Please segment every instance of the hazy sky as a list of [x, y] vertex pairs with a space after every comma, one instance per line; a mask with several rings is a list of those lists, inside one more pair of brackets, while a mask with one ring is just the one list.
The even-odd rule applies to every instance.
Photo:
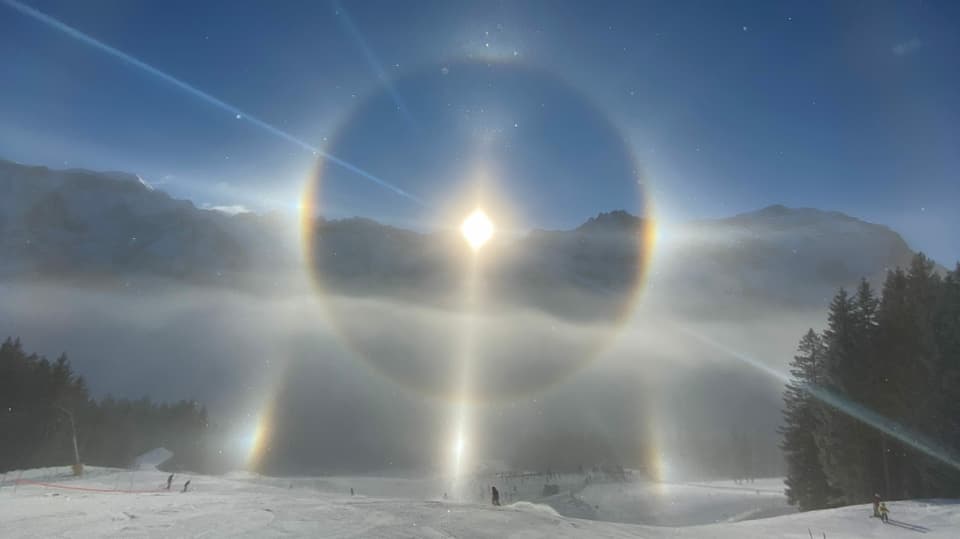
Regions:
[[[454, 197], [473, 166], [489, 157], [503, 190], [531, 226], [565, 226], [616, 206], [639, 211], [634, 193], [639, 181], [662, 213], [673, 218], [724, 216], [774, 203], [839, 210], [896, 228], [916, 247], [949, 264], [960, 256], [960, 210], [960, 69], [960, 5], [955, 2], [390, 2], [245, 2], [33, 1], [26, 4], [68, 26], [42, 21], [4, 0], [0, 2], [0, 157], [52, 166], [126, 170], [138, 173], [174, 195], [203, 203], [293, 210], [317, 159], [304, 145], [339, 155], [377, 179], [331, 165], [324, 196], [330, 213], [357, 214], [400, 223], [429, 221]], [[90, 45], [70, 28], [181, 81], [180, 86], [145, 67]]]

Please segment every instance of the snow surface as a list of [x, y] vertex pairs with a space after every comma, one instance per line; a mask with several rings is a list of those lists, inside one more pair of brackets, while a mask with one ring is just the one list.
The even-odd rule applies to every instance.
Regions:
[[622, 484], [597, 484], [588, 486], [578, 493], [577, 497], [597, 509], [595, 518], [599, 520], [663, 526], [686, 526], [724, 522], [732, 522], [790, 514], [796, 512], [796, 508], [787, 504], [782, 478], [758, 479], [754, 483], [738, 485], [731, 481], [691, 484], [634, 482]]
[[[869, 517], [870, 506], [857, 506], [741, 522], [679, 527], [622, 524], [566, 517], [547, 505], [522, 500], [496, 509], [485, 503], [466, 503], [430, 498], [441, 484], [438, 480], [364, 477], [312, 478], [268, 478], [241, 472], [219, 477], [177, 474], [172, 492], [164, 491], [167, 473], [154, 471], [133, 471], [91, 467], [83, 478], [72, 478], [65, 467], [7, 473], [0, 484], [0, 528], [4, 537], [512, 537], [623, 537], [696, 539], [793, 538], [901, 537], [956, 538], [960, 532], [960, 501], [892, 502], [889, 526]], [[711, 491], [721, 506], [743, 497], [746, 489], [763, 504], [773, 501], [775, 482], [771, 480], [736, 487], [730, 482], [663, 486], [669, 494], [653, 514], [663, 508], [663, 519], [678, 518], [685, 503], [711, 514], [717, 512], [703, 501]], [[574, 496], [570, 491], [557, 495], [607, 503], [624, 510], [612, 500], [649, 501], [658, 485], [591, 484]], [[180, 492], [186, 479], [191, 480], [190, 492]], [[359, 495], [349, 496], [350, 484]], [[596, 515], [605, 516], [603, 508]]]
[[[221, 477], [176, 475], [173, 492], [163, 490], [167, 473], [90, 468], [84, 478], [73, 478], [65, 468], [8, 472], [0, 485], [0, 528], [4, 537], [422, 537], [467, 537], [526, 538], [531, 537], [690, 538], [742, 539], [779, 537], [800, 539], [825, 536], [829, 539], [863, 537], [956, 538], [960, 532], [960, 501], [914, 501], [890, 503], [891, 525], [869, 517], [870, 506], [856, 506], [740, 522], [681, 527], [662, 527], [605, 522], [565, 517], [546, 505], [523, 501], [496, 508], [484, 503], [466, 503], [410, 496], [423, 493], [441, 483], [428, 480], [373, 478], [266, 478], [240, 472]], [[695, 485], [666, 485], [678, 489], [667, 506], [683, 506], [691, 492], [714, 490], [717, 496], [732, 499], [743, 493], [729, 483], [708, 483]], [[589, 500], [623, 497], [618, 491], [622, 483], [588, 486], [580, 495]], [[632, 486], [625, 497], [647, 495], [654, 487]], [[364, 490], [396, 493], [388, 498], [362, 494]], [[191, 480], [190, 492], [180, 493], [185, 480]], [[353, 484], [361, 494], [350, 496], [348, 484]], [[757, 483], [754, 490], [760, 489], [762, 499], [767, 485]], [[116, 492], [87, 491], [75, 489], [99, 489]], [[147, 491], [129, 494], [123, 490]]]

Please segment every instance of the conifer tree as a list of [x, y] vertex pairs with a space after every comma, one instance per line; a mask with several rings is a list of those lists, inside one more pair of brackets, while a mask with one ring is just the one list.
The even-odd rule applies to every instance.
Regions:
[[[784, 448], [788, 464], [787, 492], [791, 502], [803, 508], [819, 507], [823, 500], [822, 480], [829, 486], [828, 501], [835, 493], [839, 503], [863, 503], [876, 492], [889, 499], [960, 496], [960, 471], [942, 461], [943, 455], [960, 462], [960, 270], [960, 266], [942, 278], [933, 261], [918, 253], [907, 270], [897, 269], [888, 272], [879, 301], [866, 281], [861, 282], [853, 298], [841, 289], [830, 304], [827, 328], [821, 339], [823, 361], [809, 361], [816, 334], [808, 332], [793, 363], [793, 378], [785, 394]], [[886, 427], [879, 429], [855, 418], [858, 408], [885, 419]], [[813, 442], [821, 466], [818, 470], [809, 454], [810, 443], [799, 424], [812, 424]], [[924, 444], [911, 443], [890, 429], [915, 432]], [[817, 391], [804, 397], [801, 380], [812, 379]], [[804, 405], [813, 410], [813, 419], [803, 416]]]
[[[949, 272], [943, 280], [940, 297], [934, 319], [934, 334], [942, 363], [939, 372], [938, 400], [939, 422], [934, 436], [948, 447], [960, 449], [960, 262], [953, 271]], [[960, 470], [941, 466], [941, 474], [934, 478], [936, 491], [935, 496], [954, 496], [960, 492]]]
[[[840, 491], [842, 500], [846, 503], [861, 503], [873, 496], [868, 483], [867, 442], [864, 438], [864, 426], [844, 412], [823, 402], [818, 402], [815, 407], [819, 419], [815, 436], [823, 469], [830, 485]], [[824, 333], [825, 356], [821, 388], [841, 402], [855, 402], [866, 374], [860, 363], [860, 340], [862, 324], [858, 322], [856, 302], [844, 289], [840, 289], [831, 303], [828, 316], [828, 327]]]
[[797, 505], [802, 510], [821, 509], [829, 506], [839, 493], [830, 486], [824, 473], [814, 435], [817, 419], [814, 409], [815, 405], [810, 389], [819, 383], [819, 371], [825, 358], [825, 348], [819, 335], [811, 329], [803, 337], [798, 346], [797, 353], [791, 363], [791, 380], [787, 385], [784, 394], [784, 426], [780, 429], [784, 439], [781, 444], [787, 462], [786, 493], [790, 504]]
[[65, 354], [52, 362], [40, 356], [26, 353], [18, 340], [7, 338], [0, 346], [0, 473], [10, 470], [74, 463], [73, 434], [75, 428], [80, 456], [86, 464], [126, 467], [135, 456], [162, 446], [174, 452], [173, 466], [185, 466], [197, 471], [205, 470], [207, 464], [204, 460], [208, 428], [206, 410], [195, 402], [182, 401], [174, 405], [156, 404], [145, 398], [137, 401], [107, 399], [97, 402], [91, 399], [84, 378], [76, 376]]

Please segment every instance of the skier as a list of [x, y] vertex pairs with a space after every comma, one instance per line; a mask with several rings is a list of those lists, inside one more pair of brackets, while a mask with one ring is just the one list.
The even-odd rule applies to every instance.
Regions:
[[166, 490], [171, 490], [171, 488], [172, 482], [174, 478], [174, 474], [170, 474], [168, 477], [166, 486]]
[[882, 522], [887, 523], [888, 521], [888, 515], [889, 511], [885, 503], [882, 501], [879, 505], [879, 512], [880, 518]]
[[500, 506], [500, 495], [498, 489], [494, 486], [491, 487], [492, 491], [492, 504], [495, 506]]
[[185, 493], [187, 492], [190, 484], [191, 484], [191, 480], [187, 480], [184, 484], [182, 492]]
[[880, 494], [876, 493], [873, 500], [873, 516], [879, 518], [880, 516], [880, 507], [881, 501]]

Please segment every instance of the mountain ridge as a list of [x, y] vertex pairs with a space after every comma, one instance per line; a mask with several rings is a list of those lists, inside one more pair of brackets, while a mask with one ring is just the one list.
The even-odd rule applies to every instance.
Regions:
[[[877, 281], [887, 269], [905, 265], [914, 253], [900, 235], [888, 227], [867, 222], [839, 212], [775, 205], [721, 219], [697, 220], [671, 226], [668, 244], [659, 246], [652, 265], [643, 230], [652, 221], [621, 210], [602, 212], [569, 230], [533, 230], [509, 242], [492, 245], [488, 275], [502, 297], [555, 312], [583, 310], [585, 305], [599, 300], [600, 311], [615, 311], [649, 270], [659, 288], [685, 293], [692, 289], [717, 297], [743, 296], [801, 304], [865, 277]], [[41, 279], [88, 283], [92, 280], [118, 284], [148, 279], [255, 290], [284, 279], [277, 276], [300, 271], [300, 247], [288, 223], [266, 214], [229, 215], [172, 197], [133, 174], [27, 166], [0, 159], [0, 280]], [[462, 263], [461, 246], [441, 240], [444, 233], [406, 230], [363, 217], [330, 220], [317, 216], [308, 239], [311, 271], [327, 288], [341, 294], [433, 299], [456, 295]]]

